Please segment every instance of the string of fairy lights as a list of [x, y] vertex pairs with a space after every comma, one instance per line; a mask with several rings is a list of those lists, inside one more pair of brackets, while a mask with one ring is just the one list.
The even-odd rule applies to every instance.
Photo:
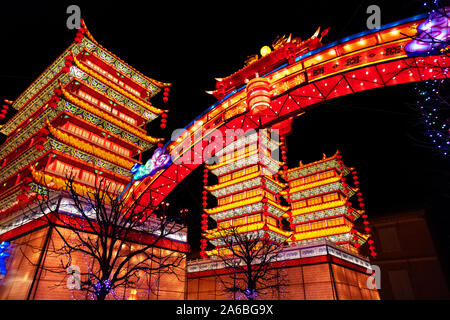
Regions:
[[[424, 136], [427, 142], [427, 146], [430, 146], [437, 153], [448, 158], [450, 151], [450, 108], [448, 100], [449, 94], [449, 87], [447, 79], [432, 79], [415, 85], [415, 91], [418, 95], [417, 104], [417, 108], [419, 112], [420, 119], [424, 126]], [[426, 1], [422, 4], [430, 12], [435, 12], [438, 10], [446, 15], [445, 11], [439, 10], [441, 3], [437, 0]], [[443, 72], [447, 72], [447, 66], [441, 66]]]
[[424, 134], [434, 150], [438, 153], [446, 157], [449, 157], [450, 139], [450, 107], [447, 100], [449, 87], [447, 79], [434, 79], [415, 86], [419, 96], [417, 104], [421, 119], [425, 127], [425, 131]]

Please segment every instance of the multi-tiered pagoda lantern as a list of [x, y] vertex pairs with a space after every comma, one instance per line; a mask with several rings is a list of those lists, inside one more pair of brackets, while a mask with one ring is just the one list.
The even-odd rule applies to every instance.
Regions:
[[294, 236], [290, 239], [294, 239], [297, 244], [310, 242], [321, 239], [325, 239], [340, 245], [350, 251], [357, 252], [359, 247], [368, 239], [368, 235], [362, 234], [354, 229], [355, 220], [365, 213], [364, 211], [353, 208], [350, 198], [358, 193], [358, 188], [350, 185], [346, 176], [351, 173], [353, 169], [345, 166], [342, 161], [341, 156], [338, 152], [329, 158], [324, 155], [323, 159], [309, 164], [301, 164], [297, 167], [287, 170], [286, 177], [289, 188], [281, 193], [291, 198], [291, 208]]
[[273, 178], [283, 163], [271, 157], [272, 152], [279, 147], [279, 143], [270, 138], [270, 130], [262, 130], [259, 134], [255, 132], [246, 136], [245, 139], [239, 139], [229, 144], [216, 154], [218, 160], [217, 164], [206, 166], [218, 179], [218, 184], [211, 186], [206, 186], [205, 189], [217, 198], [218, 206], [205, 210], [206, 214], [217, 222], [217, 228], [205, 231], [205, 238], [217, 248], [206, 253], [210, 255], [223, 254], [228, 254], [222, 238], [231, 227], [240, 234], [251, 234], [253, 240], [255, 235], [271, 239], [278, 243], [284, 243], [291, 233], [283, 229], [282, 220], [289, 208], [280, 204], [279, 193], [287, 186]]
[[[0, 287], [0, 299], [70, 299], [71, 293], [65, 286], [50, 291], [45, 283], [58, 288], [57, 282], [64, 282], [43, 272], [44, 266], [52, 268], [57, 260], [48, 258], [47, 242], [56, 246], [61, 240], [53, 228], [61, 228], [69, 232], [68, 226], [71, 222], [53, 224], [42, 216], [53, 211], [41, 209], [36, 202], [40, 199], [61, 196], [55, 211], [62, 220], [66, 217], [75, 217], [70, 195], [60, 192], [66, 185], [68, 176], [72, 176], [74, 189], [78, 193], [95, 194], [96, 190], [109, 186], [107, 191], [118, 196], [133, 179], [131, 169], [141, 162], [141, 154], [159, 144], [163, 139], [149, 136], [145, 126], [159, 117], [166, 123], [167, 111], [154, 106], [151, 101], [159, 92], [163, 93], [163, 101], [167, 103], [170, 84], [157, 81], [144, 75], [103, 47], [94, 39], [82, 22], [75, 39], [65, 51], [15, 100], [6, 106], [17, 111], [0, 128], [0, 132], [8, 137], [0, 147], [0, 243], [8, 244], [11, 252], [6, 270], [5, 284]], [[186, 234], [182, 231], [172, 236], [168, 236], [158, 245], [163, 249], [185, 253], [188, 249]], [[159, 292], [169, 289], [173, 292], [166, 295], [178, 298], [183, 292], [183, 285], [171, 279], [160, 285]], [[153, 235], [136, 230], [132, 237], [126, 238], [132, 243], [148, 243]], [[30, 237], [35, 243], [34, 251], [42, 249], [40, 254], [34, 252], [30, 255], [27, 242]], [[131, 298], [138, 289], [139, 297], [149, 296], [138, 287], [129, 289]], [[85, 230], [85, 224], [73, 222], [74, 226], [82, 234]], [[79, 256], [78, 262], [89, 263], [89, 257]], [[23, 262], [40, 255], [41, 259], [28, 264]]]
[[[45, 194], [45, 187], [57, 190], [64, 187], [67, 175], [72, 175], [77, 186], [89, 189], [95, 187], [98, 178], [115, 186], [118, 193], [132, 180], [130, 170], [142, 152], [149, 149], [162, 140], [148, 135], [144, 126], [166, 112], [152, 105], [149, 99], [171, 85], [146, 77], [100, 45], [89, 32], [83, 22], [74, 41], [10, 106], [18, 112], [2, 126], [0, 132], [7, 135], [7, 139], [0, 149], [1, 168], [0, 179], [0, 225], [5, 226], [5, 220], [9, 220], [40, 194]], [[13, 225], [5, 230], [13, 229]]]

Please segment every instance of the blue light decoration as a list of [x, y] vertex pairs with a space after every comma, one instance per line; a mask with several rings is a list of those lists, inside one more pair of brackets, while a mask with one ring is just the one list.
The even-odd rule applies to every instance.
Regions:
[[137, 163], [132, 167], [130, 171], [134, 174], [133, 181], [136, 181], [144, 179], [146, 177], [154, 175], [157, 172], [161, 170], [169, 167], [172, 162], [172, 158], [165, 148], [161, 147], [156, 149], [152, 157], [147, 161], [145, 165], [140, 165], [142, 164]]
[[93, 287], [94, 287], [95, 295], [97, 296], [101, 294], [102, 292], [102, 291], [108, 294], [111, 290], [112, 288], [111, 283], [109, 279], [105, 279], [107, 280], [96, 282]]
[[[450, 151], [450, 104], [448, 103], [450, 95], [450, 89], [448, 79], [436, 79], [435, 75], [433, 79], [416, 84], [415, 91], [418, 95], [417, 105], [416, 106], [420, 115], [420, 119], [424, 126], [424, 130], [423, 135], [427, 142], [424, 146], [434, 150], [436, 153], [448, 158]], [[423, 5], [430, 11], [428, 17], [423, 23], [418, 26], [418, 32], [416, 37], [404, 48], [409, 56], [425, 56], [434, 54], [438, 54], [450, 44], [450, 26], [449, 28], [450, 7], [439, 8], [439, 1], [435, 0], [424, 1]], [[444, 61], [440, 68], [445, 75], [448, 71], [448, 68]]]
[[[450, 30], [449, 21], [450, 7], [433, 9], [426, 20], [417, 27], [417, 33], [413, 38], [413, 40], [406, 45], [404, 49], [408, 56], [414, 57], [415, 56], [426, 56], [439, 54], [441, 50], [446, 48], [450, 43]], [[437, 4], [435, 0], [433, 4]]]
[[418, 110], [421, 116], [422, 121], [425, 127], [425, 131], [424, 133], [429, 143], [435, 151], [445, 157], [448, 157], [450, 152], [450, 108], [447, 102], [447, 98], [450, 94], [448, 84], [448, 80], [444, 79], [433, 79], [416, 86], [416, 91], [419, 96], [417, 103]]
[[0, 278], [3, 278], [5, 275], [7, 271], [6, 268], [6, 260], [10, 255], [9, 249], [10, 243], [5, 241], [4, 241], [0, 243]]

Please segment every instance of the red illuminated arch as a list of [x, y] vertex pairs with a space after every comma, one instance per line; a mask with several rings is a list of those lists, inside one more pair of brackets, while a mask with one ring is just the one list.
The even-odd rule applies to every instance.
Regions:
[[[406, 55], [404, 47], [416, 33], [416, 28], [426, 17], [425, 14], [384, 26], [378, 30], [361, 33], [293, 57], [292, 50], [278, 49], [260, 60], [264, 73], [252, 75], [267, 78], [271, 85], [272, 100], [269, 108], [254, 115], [247, 107], [246, 102], [245, 78], [241, 75], [257, 67], [251, 66], [227, 78], [219, 80], [218, 87], [224, 98], [206, 111], [185, 128], [188, 133], [186, 137], [179, 137], [165, 146], [172, 152], [179, 150], [190, 138], [193, 142], [186, 152], [190, 152], [193, 159], [208, 144], [205, 140], [214, 129], [223, 132], [227, 129], [253, 129], [267, 127], [279, 122], [293, 117], [324, 101], [362, 91], [394, 85], [447, 77], [444, 67], [448, 62], [444, 55], [411, 58]], [[173, 189], [180, 182], [202, 163], [200, 162], [177, 164], [176, 160], [170, 167], [131, 185], [129, 190], [133, 190], [144, 203], [152, 199], [155, 205], [164, 199]]]

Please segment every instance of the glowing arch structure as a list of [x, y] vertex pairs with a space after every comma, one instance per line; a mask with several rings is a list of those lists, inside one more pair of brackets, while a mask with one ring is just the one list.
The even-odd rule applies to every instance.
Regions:
[[[209, 144], [205, 141], [216, 130], [223, 132], [227, 129], [249, 129], [264, 128], [293, 117], [327, 100], [367, 90], [400, 84], [447, 77], [445, 67], [449, 61], [444, 54], [422, 57], [409, 57], [403, 48], [410, 42], [418, 27], [428, 16], [424, 14], [383, 26], [379, 29], [359, 33], [294, 57], [272, 52], [272, 57], [280, 57], [274, 68], [267, 68], [263, 74], [255, 75], [268, 79], [271, 86], [271, 107], [254, 115], [246, 106], [246, 86], [243, 82], [239, 88], [225, 82], [227, 89], [224, 98], [209, 108], [185, 128], [187, 134], [180, 135], [164, 146], [173, 154], [177, 154], [170, 166], [141, 181], [134, 181], [124, 196], [132, 189], [142, 202], [152, 201], [156, 205], [166, 197], [173, 189], [178, 184], [202, 163], [199, 153]], [[189, 152], [194, 163], [180, 163], [176, 160]], [[217, 142], [216, 151], [224, 146]]]

